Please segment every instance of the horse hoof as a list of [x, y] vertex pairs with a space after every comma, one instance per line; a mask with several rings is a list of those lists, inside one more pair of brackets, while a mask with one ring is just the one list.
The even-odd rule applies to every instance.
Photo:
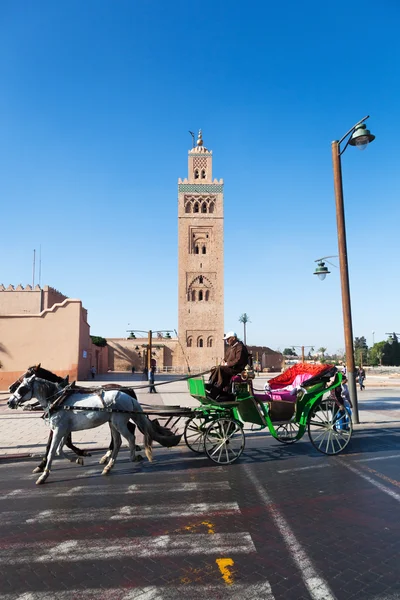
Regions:
[[144, 460], [144, 459], [142, 455], [137, 455], [134, 460], [134, 462], [140, 462]]
[[46, 479], [47, 478], [43, 478], [43, 476], [42, 476], [38, 478], [36, 482], [36, 485], [40, 485], [45, 483]]
[[104, 456], [100, 459], [99, 464], [103, 464], [106, 463], [109, 457], [106, 455]]
[[43, 468], [42, 468], [40, 466], [36, 467], [35, 469], [33, 469], [32, 473], [35, 474], [43, 472]]
[[82, 457], [78, 457], [75, 462], [77, 463], [75, 464], [78, 464], [82, 466], [84, 465], [84, 461]]
[[110, 472], [110, 470], [106, 468], [104, 468], [102, 472], [102, 475], [108, 475]]

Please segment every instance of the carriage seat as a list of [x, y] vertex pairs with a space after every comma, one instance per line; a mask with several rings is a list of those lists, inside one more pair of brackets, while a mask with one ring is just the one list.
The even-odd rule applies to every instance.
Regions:
[[254, 395], [255, 400], [260, 403], [267, 403], [273, 401], [279, 401], [295, 403], [296, 401], [297, 394], [286, 390], [283, 390], [279, 392], [273, 391], [275, 392], [267, 392], [255, 394]]

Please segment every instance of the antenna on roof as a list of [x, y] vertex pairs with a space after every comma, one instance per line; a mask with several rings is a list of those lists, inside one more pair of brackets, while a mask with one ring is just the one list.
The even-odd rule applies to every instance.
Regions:
[[192, 147], [195, 148], [195, 133], [191, 131], [189, 131], [189, 133], [192, 137], [192, 145], [193, 143]]
[[35, 265], [36, 255], [36, 251], [34, 248], [33, 253], [33, 268], [32, 285], [33, 290], [35, 286]]

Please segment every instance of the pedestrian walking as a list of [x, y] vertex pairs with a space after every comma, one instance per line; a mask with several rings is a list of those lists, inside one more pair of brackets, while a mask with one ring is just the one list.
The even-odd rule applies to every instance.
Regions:
[[96, 369], [93, 365], [90, 370], [92, 379], [93, 380], [95, 379], [96, 371]]
[[348, 381], [346, 377], [342, 377], [341, 394], [341, 400], [343, 405], [343, 409], [341, 409], [342, 416], [337, 421], [336, 426], [337, 430], [348, 430], [349, 424], [349, 416], [352, 417], [352, 404], [347, 383]]
[[357, 374], [359, 386], [360, 386], [360, 390], [361, 392], [364, 388], [365, 389], [364, 381], [366, 377], [365, 372], [365, 371], [362, 366], [358, 369], [358, 370]]
[[157, 393], [157, 391], [154, 384], [155, 382], [155, 376], [156, 366], [152, 365], [148, 373], [149, 387], [149, 393]]

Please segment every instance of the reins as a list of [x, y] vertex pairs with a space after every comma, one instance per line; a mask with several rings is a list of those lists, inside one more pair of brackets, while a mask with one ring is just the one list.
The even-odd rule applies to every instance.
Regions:
[[[152, 384], [152, 383], [143, 384], [139, 386], [121, 386], [120, 390], [121, 389], [123, 390], [124, 388], [133, 390], [140, 389], [144, 389], [150, 387], [148, 386], [154, 387], [187, 380], [194, 377], [199, 377], [204, 375], [210, 372], [210, 368], [209, 370], [202, 372], [194, 374], [190, 374], [186, 376], [169, 381], [166, 381]], [[98, 389], [102, 389], [104, 388], [100, 388]]]

